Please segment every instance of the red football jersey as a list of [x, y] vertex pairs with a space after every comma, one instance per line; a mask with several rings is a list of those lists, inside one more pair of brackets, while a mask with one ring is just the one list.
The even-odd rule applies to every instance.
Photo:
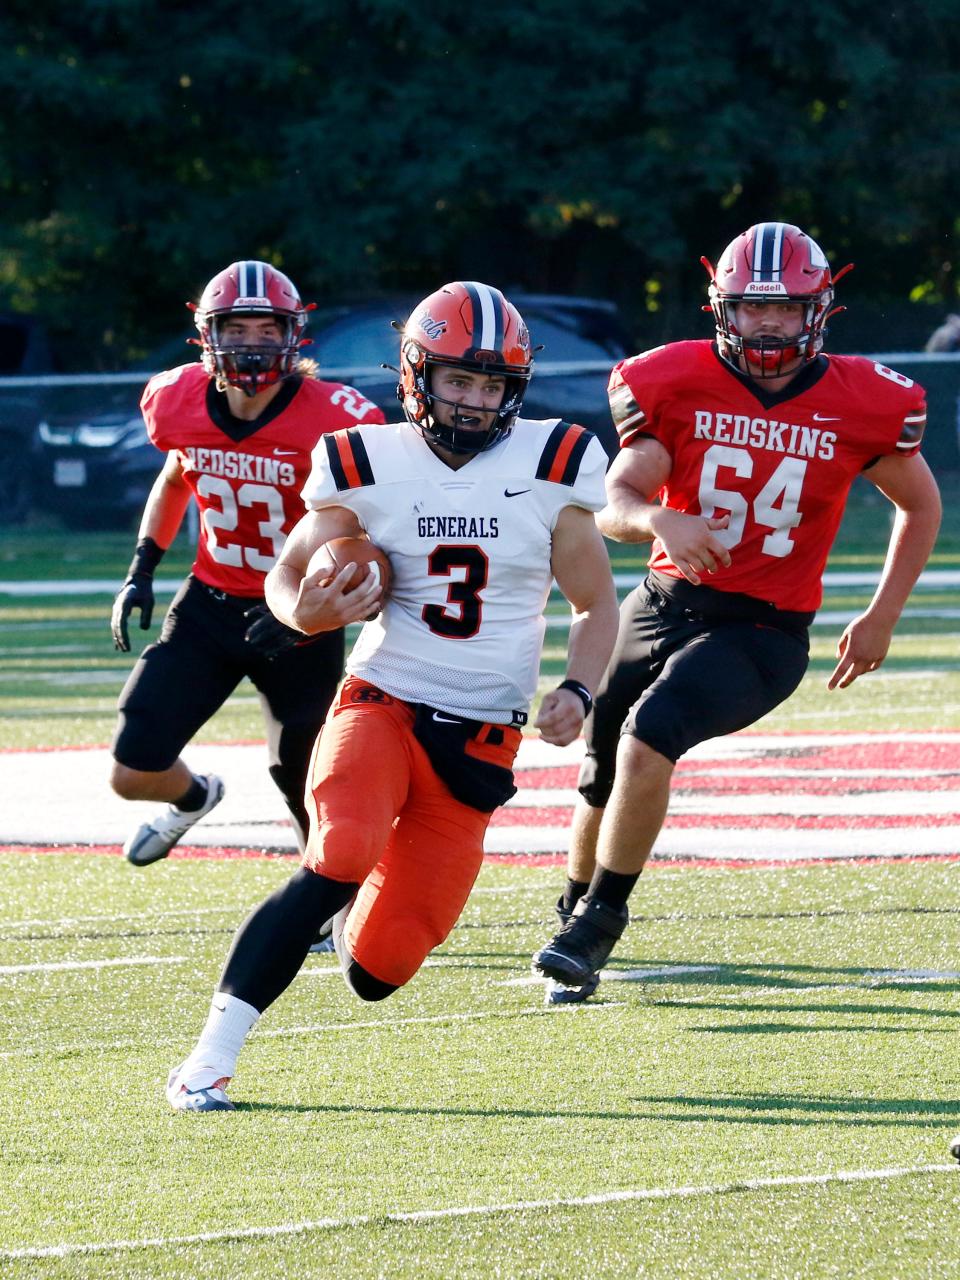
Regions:
[[322, 434], [362, 423], [384, 423], [382, 411], [352, 387], [307, 377], [289, 379], [256, 422], [242, 423], [227, 412], [225, 399], [199, 363], [184, 365], [152, 377], [143, 393], [141, 408], [150, 440], [163, 451], [176, 451], [201, 513], [201, 530], [193, 573], [206, 584], [237, 596], [262, 597], [264, 577], [277, 560], [288, 533], [305, 512], [300, 494], [310, 473], [312, 449]]
[[[870, 463], [885, 455], [909, 456], [918, 451], [926, 419], [925, 390], [909, 378], [863, 357], [822, 356], [801, 371], [787, 388], [774, 394], [725, 363], [711, 341], [677, 342], [625, 360], [613, 369], [608, 390], [622, 447], [641, 436], [652, 436], [672, 455], [671, 478], [659, 495], [663, 505], [694, 515], [730, 515], [730, 526], [714, 535], [731, 551], [732, 563], [704, 579], [709, 587], [748, 594], [789, 610], [814, 611], [822, 600], [822, 575], [854, 477]], [[652, 569], [678, 578], [682, 576], [658, 540], [653, 541], [649, 564]]]

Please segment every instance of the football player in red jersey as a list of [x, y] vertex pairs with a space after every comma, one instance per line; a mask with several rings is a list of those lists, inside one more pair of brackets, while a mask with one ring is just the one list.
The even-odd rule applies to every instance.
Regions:
[[[518, 416], [533, 367], [530, 337], [519, 313], [498, 290], [480, 282], [457, 281], [424, 298], [406, 323], [399, 353], [404, 421], [374, 430], [363, 425], [325, 438], [303, 495], [308, 509], [267, 581], [267, 599], [280, 618], [308, 635], [339, 625], [343, 586], [354, 565], [328, 582], [322, 570], [308, 571], [314, 550], [332, 537], [366, 534], [391, 558], [392, 585], [379, 616], [365, 625], [348, 661], [348, 675], [319, 736], [307, 802], [312, 821], [302, 866], [246, 919], [234, 940], [198, 1044], [168, 1078], [166, 1097], [177, 1111], [231, 1110], [226, 1090], [248, 1032], [299, 973], [312, 938], [330, 917], [344, 978], [357, 997], [384, 1000], [414, 977], [431, 949], [443, 942], [459, 917], [482, 864], [484, 834], [493, 811], [514, 793], [512, 765], [538, 680], [545, 608], [553, 576], [574, 610], [567, 655], [567, 678], [543, 697], [535, 724], [545, 741], [562, 746], [577, 739], [617, 633], [617, 605], [608, 557], [592, 515], [604, 505], [605, 452], [594, 436], [576, 424]], [[366, 609], [378, 602], [381, 590], [372, 576], [356, 588]]]
[[317, 379], [314, 364], [299, 357], [308, 313], [290, 279], [266, 262], [241, 260], [212, 278], [194, 309], [203, 359], [154, 376], [145, 389], [140, 405], [151, 440], [167, 457], [145, 505], [134, 560], [113, 606], [112, 631], [116, 648], [129, 652], [128, 616], [138, 608], [142, 631], [150, 628], [154, 601], [152, 573], [176, 535], [192, 495], [200, 510], [200, 535], [193, 569], [168, 610], [159, 640], [143, 651], [121, 693], [110, 784], [125, 799], [165, 801], [168, 807], [130, 836], [123, 849], [130, 862], [141, 867], [163, 858], [192, 825], [214, 807], [223, 795], [223, 781], [214, 775], [196, 776], [180, 756], [182, 750], [247, 675], [259, 693], [267, 731], [270, 772], [289, 809], [301, 849], [307, 832], [304, 790], [313, 743], [342, 674], [343, 631], [335, 630], [309, 641], [272, 617], [264, 602], [264, 579], [304, 510], [300, 494], [310, 470], [311, 450], [323, 434], [360, 423], [383, 423], [383, 413], [353, 388]]
[[808, 627], [821, 601], [823, 571], [853, 479], [862, 472], [894, 506], [893, 528], [880, 583], [868, 608], [844, 629], [828, 688], [843, 688], [884, 661], [896, 622], [934, 544], [940, 520], [939, 490], [919, 450], [926, 416], [924, 390], [907, 377], [865, 358], [821, 354], [836, 278], [817, 242], [793, 225], [770, 221], [752, 227], [728, 245], [711, 277], [709, 293], [717, 340], [677, 342], [627, 359], [613, 369], [608, 392], [622, 447], [607, 476], [607, 507], [596, 517], [602, 533], [619, 542], [652, 542], [647, 579], [624, 601], [617, 644], [587, 727], [587, 756], [581, 771], [565, 890], [557, 906], [562, 928], [534, 957], [534, 968], [548, 978], [547, 1002], [585, 1000], [628, 920], [627, 901], [666, 817], [674, 765], [696, 743], [750, 726], [794, 691], [808, 666]]

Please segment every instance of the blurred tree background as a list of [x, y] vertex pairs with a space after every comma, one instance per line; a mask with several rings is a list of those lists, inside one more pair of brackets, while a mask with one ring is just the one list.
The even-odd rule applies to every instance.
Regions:
[[191, 325], [182, 304], [228, 261], [261, 256], [286, 269], [309, 299], [358, 298], [391, 291], [425, 293], [451, 277], [481, 278], [503, 286], [610, 297], [621, 304], [638, 348], [676, 337], [708, 335], [700, 254], [715, 259], [731, 237], [760, 218], [794, 220], [819, 239], [836, 269], [853, 259], [858, 269], [842, 287], [850, 312], [831, 332], [835, 351], [917, 349], [955, 301], [960, 184], [955, 137], [960, 111], [960, 29], [953, 0], [916, 0], [909, 6], [845, 0], [809, 7], [773, 0], [762, 6], [666, 5], [637, 0], [488, 0], [481, 6], [396, 0], [293, 0], [282, 8], [244, 0], [71, 0], [9, 0], [0, 19], [1, 308], [36, 314], [50, 327], [65, 369], [117, 367]]

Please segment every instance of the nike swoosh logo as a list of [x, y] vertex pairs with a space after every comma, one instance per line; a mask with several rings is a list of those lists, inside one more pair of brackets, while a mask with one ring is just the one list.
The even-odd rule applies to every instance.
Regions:
[[432, 719], [438, 722], [445, 723], [458, 724], [462, 722], [459, 719], [446, 716], [439, 712], [434, 711]]
[[816, 412], [812, 415], [814, 421], [822, 422], [835, 421], [840, 421], [841, 419], [837, 416], [832, 416], [822, 415]]
[[276, 447], [273, 451], [275, 456], [281, 457], [286, 456], [296, 456], [297, 451], [293, 450], [283, 450]]
[[529, 488], [510, 492], [509, 488], [504, 490], [504, 496], [508, 498], [531, 492], [532, 491]]

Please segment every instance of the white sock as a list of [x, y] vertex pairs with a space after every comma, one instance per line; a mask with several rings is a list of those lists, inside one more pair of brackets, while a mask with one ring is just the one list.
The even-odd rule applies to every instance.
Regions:
[[218, 992], [213, 997], [207, 1020], [197, 1044], [183, 1066], [192, 1068], [207, 1067], [214, 1068], [218, 1074], [232, 1077], [235, 1072], [238, 1055], [250, 1031], [260, 1017], [260, 1012], [251, 1005], [233, 996]]

